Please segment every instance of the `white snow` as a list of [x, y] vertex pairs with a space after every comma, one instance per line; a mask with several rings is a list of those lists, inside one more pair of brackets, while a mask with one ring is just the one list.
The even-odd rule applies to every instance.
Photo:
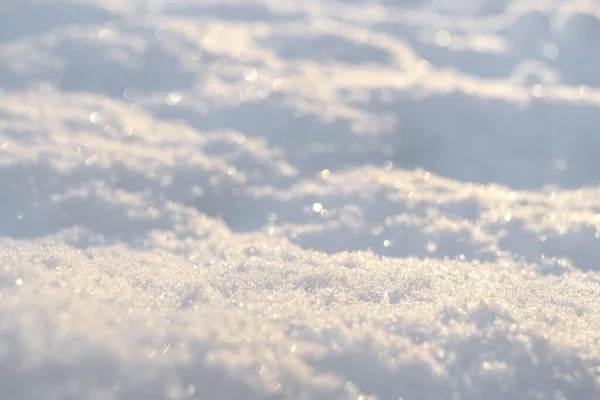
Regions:
[[3, 0], [0, 7], [0, 399], [224, 399], [448, 399], [600, 399], [600, 9], [594, 0], [380, 1], [285, 0]]

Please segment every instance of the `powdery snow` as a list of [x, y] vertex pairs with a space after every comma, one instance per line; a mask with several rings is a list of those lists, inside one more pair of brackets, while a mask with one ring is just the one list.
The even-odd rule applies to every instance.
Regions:
[[3, 0], [0, 13], [0, 399], [234, 399], [448, 399], [600, 399], [600, 9], [595, 1], [453, 1], [209, 0], [104, 1], [94, 0], [34, 1]]

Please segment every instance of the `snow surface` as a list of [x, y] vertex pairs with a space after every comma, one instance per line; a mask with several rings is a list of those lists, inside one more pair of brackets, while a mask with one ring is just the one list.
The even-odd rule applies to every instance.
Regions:
[[136, 0], [1, 1], [0, 10], [0, 399], [405, 399], [600, 399], [600, 7], [596, 1], [302, 0]]

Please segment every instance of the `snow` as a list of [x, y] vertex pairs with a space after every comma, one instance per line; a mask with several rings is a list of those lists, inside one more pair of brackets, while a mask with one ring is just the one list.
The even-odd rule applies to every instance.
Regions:
[[6, 0], [0, 4], [0, 393], [2, 399], [380, 399], [600, 399], [600, 116], [600, 10], [595, 2], [581, 0], [489, 1], [237, 0], [106, 1], [88, 0]]

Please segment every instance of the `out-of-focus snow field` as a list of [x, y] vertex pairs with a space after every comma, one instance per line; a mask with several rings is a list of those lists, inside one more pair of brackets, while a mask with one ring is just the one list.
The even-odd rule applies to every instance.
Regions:
[[225, 399], [450, 399], [600, 399], [600, 7], [596, 1], [506, 1], [382, 0], [378, 2], [313, 0], [162, 1], [96, 0], [30, 1], [2, 0], [0, 8], [0, 399]]

